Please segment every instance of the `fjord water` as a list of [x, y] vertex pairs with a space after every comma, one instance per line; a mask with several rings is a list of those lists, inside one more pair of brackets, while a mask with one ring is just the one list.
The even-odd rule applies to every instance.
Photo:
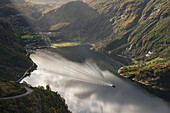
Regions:
[[[170, 107], [166, 102], [159, 98], [149, 93], [140, 87], [135, 85], [129, 81], [121, 78], [115, 75], [106, 69], [101, 70], [95, 62], [96, 62], [95, 58], [91, 58], [92, 54], [87, 47], [81, 47], [77, 46], [79, 47], [56, 49], [39, 50], [34, 54], [31, 55], [32, 60], [38, 65], [38, 68], [32, 73], [30, 77], [25, 78], [24, 81], [25, 81], [33, 86], [45, 86], [49, 84], [52, 90], [56, 91], [64, 97], [69, 108], [73, 113], [170, 113]], [[112, 84], [116, 86], [115, 88], [111, 87]]]

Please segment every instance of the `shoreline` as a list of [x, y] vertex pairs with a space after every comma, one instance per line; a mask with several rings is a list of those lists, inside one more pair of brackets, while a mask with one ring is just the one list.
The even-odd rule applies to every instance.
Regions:
[[119, 76], [127, 79], [139, 86], [150, 93], [156, 96], [157, 96], [162, 99], [168, 102], [170, 102], [170, 96], [169, 98], [170, 93], [170, 89], [166, 89], [158, 86], [154, 86], [150, 84], [147, 84], [141, 81], [135, 80], [135, 79], [123, 76], [123, 74], [119, 74]]
[[[131, 81], [132, 82], [136, 83], [136, 85], [138, 85], [149, 92], [150, 93], [155, 95], [165, 100], [166, 101], [170, 102], [170, 97], [167, 96], [168, 95], [170, 95], [170, 90], [157, 86], [153, 86], [144, 82], [135, 80], [135, 79], [124, 76], [122, 74], [118, 73], [118, 76], [125, 78]], [[64, 47], [64, 48], [76, 47], [74, 46], [70, 46], [68, 47]], [[32, 70], [30, 70], [30, 72], [34, 71], [35, 69], [35, 68]], [[80, 45], [76, 45], [76, 46], [80, 46], [85, 44], [81, 44]], [[23, 78], [21, 79], [23, 79], [27, 76], [23, 76]], [[32, 64], [31, 68], [32, 69], [32, 67], [34, 67]], [[63, 47], [59, 47], [59, 48], [63, 48]], [[35, 63], [33, 64], [37, 66]], [[53, 48], [51, 47], [50, 47], [48, 48]], [[110, 58], [112, 59], [111, 56]], [[165, 94], [166, 96], [164, 97]], [[55, 49], [54, 47], [53, 49]]]
[[[170, 91], [170, 89], [166, 89], [165, 87], [155, 86], [157, 85], [152, 85], [148, 83], [148, 84], [142, 81], [139, 81], [129, 77], [124, 76], [124, 75], [119, 73], [117, 69], [117, 74], [124, 78], [126, 78], [139, 84], [147, 86], [153, 89], [157, 89], [161, 91]], [[85, 44], [80, 44], [78, 45], [71, 46], [57, 47], [60, 48], [66, 48], [80, 46]], [[104, 52], [102, 52], [102, 53], [108, 55]], [[91, 44], [88, 45], [93, 46]], [[113, 58], [109, 56], [111, 59]], [[53, 48], [52, 46], [51, 48]], [[89, 48], [89, 50], [90, 50], [90, 49]], [[114, 72], [114, 74], [115, 74], [115, 73]]]
[[142, 81], [139, 81], [135, 79], [132, 77], [127, 77], [122, 74], [118, 73], [119, 75], [130, 80], [135, 82], [139, 84], [146, 85], [144, 86], [149, 86], [150, 88], [157, 89], [161, 91], [170, 91], [170, 89], [168, 89], [164, 87], [158, 86], [159, 85], [155, 86], [157, 85], [151, 85], [153, 84], [146, 83]]
[[[32, 66], [28, 68], [22, 76], [17, 80], [16, 79], [16, 83], [20, 83], [24, 78], [32, 74], [30, 73], [37, 69], [37, 65], [31, 60], [32, 64]], [[30, 56], [30, 55], [31, 54], [27, 55]]]

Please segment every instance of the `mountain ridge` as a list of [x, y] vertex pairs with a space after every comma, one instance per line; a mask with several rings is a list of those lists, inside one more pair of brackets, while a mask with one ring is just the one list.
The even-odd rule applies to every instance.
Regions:
[[[99, 37], [104, 37], [110, 34], [112, 32], [108, 21], [103, 15], [98, 14], [95, 10], [91, 8], [86, 4], [80, 1], [76, 1], [75, 3], [74, 1], [66, 4], [57, 9], [55, 9], [49, 12], [39, 19], [38, 23], [39, 23], [38, 27], [40, 28], [40, 31], [48, 31], [57, 32], [61, 34], [62, 36], [57, 36], [60, 38], [65, 37], [65, 39], [69, 39], [78, 40], [76, 39], [81, 38], [82, 42], [86, 41], [87, 40], [94, 41]], [[99, 32], [103, 35], [97, 34], [95, 33]], [[108, 28], [104, 28], [107, 24]], [[95, 39], [93, 39], [89, 37], [93, 37]], [[43, 24], [41, 24], [45, 22], [47, 23]], [[67, 36], [65, 36], [63, 35], [67, 34]], [[104, 35], [106, 35], [105, 36], [101, 36]], [[100, 29], [95, 29], [98, 28]], [[101, 25], [100, 23], [101, 21]]]

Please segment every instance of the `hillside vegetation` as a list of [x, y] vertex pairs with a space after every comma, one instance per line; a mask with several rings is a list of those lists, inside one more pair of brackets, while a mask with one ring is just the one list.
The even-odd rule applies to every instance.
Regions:
[[[30, 87], [28, 86], [30, 85], [25, 85], [15, 82], [29, 69], [34, 70], [35, 67], [31, 69], [30, 67], [31, 67], [33, 63], [30, 58], [26, 56], [26, 52], [24, 49], [25, 44], [22, 40], [22, 39], [33, 38], [33, 36], [28, 34], [35, 34], [32, 30], [32, 23], [34, 23], [35, 17], [35, 16], [39, 14], [39, 12], [34, 13], [35, 15], [33, 16], [33, 12], [37, 10], [32, 9], [32, 7], [25, 7], [26, 2], [25, 4], [24, 0], [16, 0], [16, 1], [12, 3], [11, 0], [1, 0], [0, 3], [0, 112], [3, 113], [43, 113], [41, 112], [48, 113], [71, 113], [68, 109], [67, 105], [65, 104], [65, 100], [62, 98], [60, 96], [57, 92], [52, 92], [49, 86], [47, 84], [47, 90], [46, 90], [42, 87], [36, 88], [32, 88], [33, 92], [32, 93], [28, 95], [24, 95], [26, 93], [26, 89], [24, 86]], [[10, 99], [8, 97], [18, 96], [24, 94], [22, 95], [24, 96], [16, 99]], [[8, 98], [8, 99], [4, 99], [4, 97]], [[22, 8], [22, 12], [21, 14], [21, 10]], [[29, 72], [25, 74], [29, 74]]]
[[[105, 15], [109, 19], [112, 26], [113, 31], [111, 35], [100, 40], [95, 43], [95, 48], [98, 52], [103, 50], [111, 54], [115, 54], [115, 53], [137, 60], [137, 62], [134, 62], [134, 65], [122, 68], [119, 71], [121, 74], [137, 81], [141, 81], [147, 84], [157, 86], [169, 88], [169, 79], [170, 81], [169, 70], [170, 72], [168, 61], [169, 63], [170, 49], [170, 6], [169, 8], [170, 2], [167, 0], [99, 0], [84, 0], [85, 3], [89, 4], [92, 8], [96, 9], [99, 13]], [[161, 62], [155, 62], [152, 64], [147, 64], [146, 66], [147, 61], [151, 61], [159, 56], [165, 60]]]
[[169, 30], [170, 16], [169, 18], [170, 13], [169, 2], [166, 0], [105, 0], [83, 0], [83, 2], [80, 1], [70, 2], [58, 8], [52, 10], [47, 13], [39, 18], [37, 27], [41, 31], [49, 31], [56, 32], [55, 38], [52, 39], [54, 42], [58, 40], [77, 40], [81, 42], [86, 42], [95, 43], [95, 49], [100, 51], [103, 50], [108, 52], [120, 54], [126, 56], [140, 60], [144, 60], [146, 55], [150, 51], [152, 54], [149, 59], [155, 58], [159, 56], [163, 57], [167, 57], [169, 54], [170, 34]]
[[111, 26], [109, 23], [109, 21], [103, 15], [98, 13], [97, 11], [90, 7], [86, 4], [80, 1], [75, 1], [77, 2], [70, 2], [60, 7], [50, 11], [44, 15], [38, 20], [38, 24], [37, 29], [41, 31], [46, 31], [57, 32], [55, 38], [51, 39], [55, 42], [57, 39], [64, 40], [68, 40], [66, 41], [73, 40], [84, 42], [93, 42], [101, 38], [104, 38], [110, 35], [112, 31]]
[[2, 113], [71, 113], [68, 109], [67, 105], [65, 104], [65, 100], [62, 98], [60, 96], [57, 92], [54, 92], [50, 91], [50, 87], [48, 86], [47, 85], [48, 89], [45, 90], [43, 87], [33, 88], [34, 92], [24, 97], [19, 98], [15, 99], [7, 100], [0, 100], [0, 109]]
[[109, 51], [117, 52], [120, 54], [124, 51], [125, 51], [124, 55], [129, 55], [130, 57], [143, 56], [149, 51], [151, 51], [155, 53], [162, 52], [166, 55], [165, 50], [168, 53], [169, 50], [167, 48], [169, 44], [170, 37], [169, 31], [170, 29], [168, 25], [170, 23], [170, 19], [169, 14], [170, 16], [169, 2], [166, 0], [133, 0], [103, 0], [99, 2], [100, 1], [92, 0], [85, 0], [90, 6], [98, 10], [98, 12], [106, 15], [112, 24], [113, 30], [113, 34], [108, 37], [106, 37], [102, 40], [97, 43], [96, 42], [98, 49], [110, 50]]
[[21, 87], [14, 82], [10, 81], [4, 81], [0, 80], [0, 99], [6, 97], [14, 96], [22, 94], [26, 92], [25, 88], [23, 87]]
[[24, 50], [22, 45], [19, 45], [17, 39], [13, 33], [13, 32], [9, 24], [6, 22], [2, 20], [0, 20], [0, 53], [0, 79], [5, 79], [16, 80], [18, 76], [22, 76], [25, 71], [31, 66], [32, 66], [32, 63], [30, 59], [25, 56], [26, 52]]
[[138, 63], [130, 66], [125, 66], [119, 69], [119, 73], [124, 74], [122, 75], [128, 78], [132, 78], [133, 80], [141, 82], [143, 84], [154, 86], [160, 87], [163, 88], [170, 88], [170, 76], [169, 78], [170, 72], [170, 58], [162, 59], [164, 58], [158, 58], [151, 60], [152, 61]]

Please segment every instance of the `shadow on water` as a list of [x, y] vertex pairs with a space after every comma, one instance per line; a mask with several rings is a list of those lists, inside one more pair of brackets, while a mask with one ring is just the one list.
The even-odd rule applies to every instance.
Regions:
[[141, 84], [138, 85], [140, 86], [146, 90], [147, 91], [154, 95], [155, 95], [163, 99], [168, 102], [169, 102], [170, 105], [170, 90], [161, 90], [152, 88], [152, 87]]
[[67, 59], [75, 62], [79, 62], [81, 63], [85, 61], [87, 59], [91, 58], [92, 54], [92, 53], [89, 48], [92, 46], [88, 45], [81, 45], [79, 46], [68, 47], [54, 48], [48, 48], [49, 51], [60, 54], [61, 56]]
[[[48, 48], [47, 50], [52, 52], [60, 54], [61, 56], [71, 61], [82, 63], [86, 62], [85, 61], [90, 59], [96, 62], [96, 63], [99, 67], [100, 69], [104, 70], [108, 70], [112, 72], [117, 75], [117, 70], [124, 65], [124, 61], [117, 61], [113, 59], [112, 60], [109, 56], [102, 52], [98, 52], [92, 51], [90, 50], [91, 46], [87, 44], [82, 44], [84, 45], [80, 45], [71, 47], [52, 48]], [[115, 57], [119, 58], [120, 59], [122, 58], [120, 57], [115, 55]]]

